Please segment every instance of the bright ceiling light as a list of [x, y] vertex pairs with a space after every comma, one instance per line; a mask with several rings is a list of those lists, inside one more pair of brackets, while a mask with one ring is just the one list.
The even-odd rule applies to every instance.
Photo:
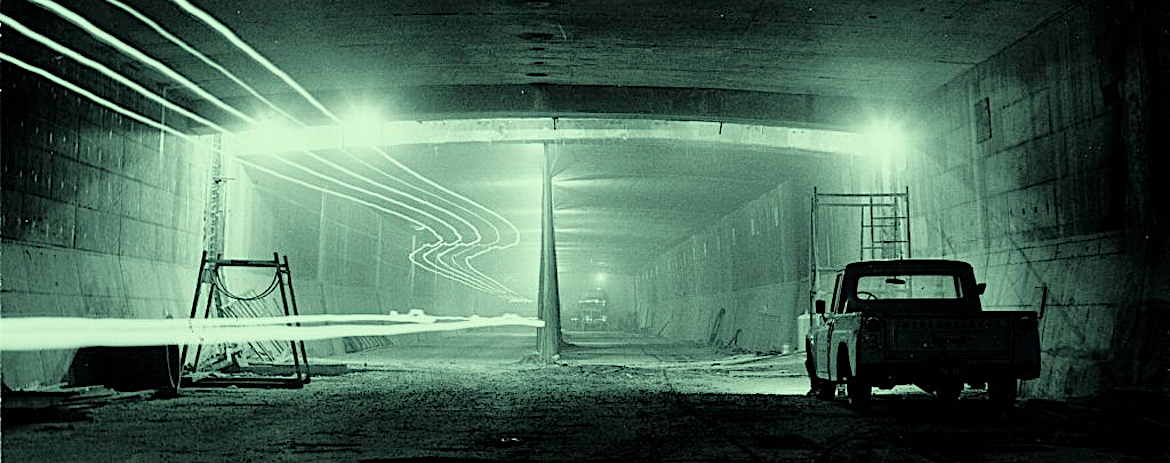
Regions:
[[351, 110], [342, 120], [343, 144], [348, 147], [379, 145], [382, 133], [382, 128], [385, 122], [385, 117], [378, 109], [368, 106], [360, 106]]
[[887, 118], [874, 120], [866, 131], [866, 138], [869, 145], [868, 148], [874, 155], [888, 159], [897, 156], [902, 156], [907, 148], [907, 136], [900, 124]]
[[607, 280], [607, 275], [603, 273], [599, 273], [594, 275], [595, 284], [600, 285], [604, 284]]

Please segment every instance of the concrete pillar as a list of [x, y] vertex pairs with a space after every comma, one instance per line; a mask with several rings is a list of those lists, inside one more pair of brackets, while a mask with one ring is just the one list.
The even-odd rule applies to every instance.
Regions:
[[561, 340], [559, 292], [555, 246], [555, 232], [553, 219], [552, 168], [555, 162], [555, 153], [552, 145], [545, 143], [542, 170], [542, 235], [538, 303], [538, 317], [545, 322], [545, 327], [538, 330], [538, 345], [540, 356], [543, 361], [552, 361], [559, 355]]

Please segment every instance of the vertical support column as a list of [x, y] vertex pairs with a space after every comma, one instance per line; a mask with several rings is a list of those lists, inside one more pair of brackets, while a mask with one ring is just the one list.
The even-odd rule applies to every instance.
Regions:
[[538, 306], [538, 317], [545, 322], [545, 327], [538, 329], [538, 350], [542, 361], [553, 361], [559, 355], [561, 340], [559, 295], [555, 246], [555, 232], [553, 219], [552, 170], [555, 159], [551, 144], [545, 143], [542, 161], [542, 230]]

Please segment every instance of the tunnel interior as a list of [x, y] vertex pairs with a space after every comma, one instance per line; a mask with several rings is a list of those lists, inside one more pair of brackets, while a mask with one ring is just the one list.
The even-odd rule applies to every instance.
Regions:
[[[387, 383], [322, 377], [314, 400], [359, 400], [363, 393], [396, 394], [384, 384], [448, 395], [443, 375], [506, 392], [508, 414], [548, 413], [549, 403], [524, 402], [535, 391], [485, 372], [515, 369], [572, 396], [585, 385], [623, 383], [620, 401], [647, 402], [645, 414], [673, 403], [709, 428], [737, 409], [771, 410], [808, 392], [804, 354], [813, 301], [832, 289], [813, 282], [810, 266], [842, 267], [867, 255], [862, 207], [812, 214], [813, 193], [906, 193], [906, 257], [961, 260], [974, 266], [985, 311], [1033, 311], [1039, 316], [1041, 373], [1018, 386], [1021, 401], [1075, 402], [1135, 393], [1165, 396], [1170, 387], [1170, 234], [1166, 230], [1170, 80], [1170, 12], [1164, 6], [1083, 1], [913, 2], [726, 3], [455, 1], [384, 5], [349, 2], [289, 8], [268, 4], [22, 0], [3, 2], [0, 60], [3, 176], [0, 180], [0, 319], [44, 317], [139, 321], [195, 318], [206, 278], [200, 258], [288, 259], [300, 315], [436, 316], [470, 322], [541, 319], [546, 324], [388, 335], [338, 334], [304, 341], [304, 359], [361, 370]], [[48, 319], [25, 348], [10, 342], [0, 355], [5, 394], [86, 385], [104, 365], [87, 349], [110, 345]], [[520, 459], [552, 455], [517, 453], [542, 425], [529, 420], [515, 441], [501, 430], [472, 432], [469, 446]], [[225, 269], [220, 275], [239, 296], [262, 293], [274, 276], [264, 269]], [[828, 435], [769, 435], [787, 453], [822, 449]], [[278, 304], [240, 299], [217, 316], [280, 316]], [[716, 434], [739, 449], [768, 447], [730, 437], [769, 419], [758, 411]], [[916, 396], [897, 388], [886, 397], [910, 397], [907, 408], [885, 410], [900, 421], [922, 418]], [[20, 434], [3, 451], [44, 458], [33, 434]], [[388, 422], [409, 420], [386, 410], [428, 406], [410, 395], [375, 413]], [[257, 341], [251, 352], [277, 364], [297, 356]], [[548, 332], [563, 333], [552, 353], [537, 341]], [[133, 358], [170, 359], [159, 351], [130, 350]], [[615, 405], [602, 417], [638, 421]], [[709, 402], [711, 394], [734, 394], [732, 404]], [[650, 458], [631, 448], [613, 458]], [[409, 369], [425, 381], [392, 376]], [[197, 394], [175, 400], [219, 402]], [[37, 337], [67, 340], [35, 347]]]

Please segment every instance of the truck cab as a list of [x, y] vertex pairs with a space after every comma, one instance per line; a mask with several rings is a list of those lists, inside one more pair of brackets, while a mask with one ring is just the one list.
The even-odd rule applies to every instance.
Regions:
[[987, 388], [991, 401], [1001, 405], [1015, 402], [1017, 380], [1039, 377], [1039, 341], [1036, 314], [1030, 311], [983, 311], [980, 299], [986, 284], [977, 283], [971, 265], [961, 261], [916, 259], [854, 262], [837, 273], [832, 297], [828, 300], [816, 300], [806, 341], [806, 365], [814, 394], [823, 399], [834, 398], [838, 385], [844, 384], [851, 405], [861, 407], [868, 403], [873, 387], [888, 389], [901, 384], [913, 384], [946, 400], [956, 399], [965, 384]]

